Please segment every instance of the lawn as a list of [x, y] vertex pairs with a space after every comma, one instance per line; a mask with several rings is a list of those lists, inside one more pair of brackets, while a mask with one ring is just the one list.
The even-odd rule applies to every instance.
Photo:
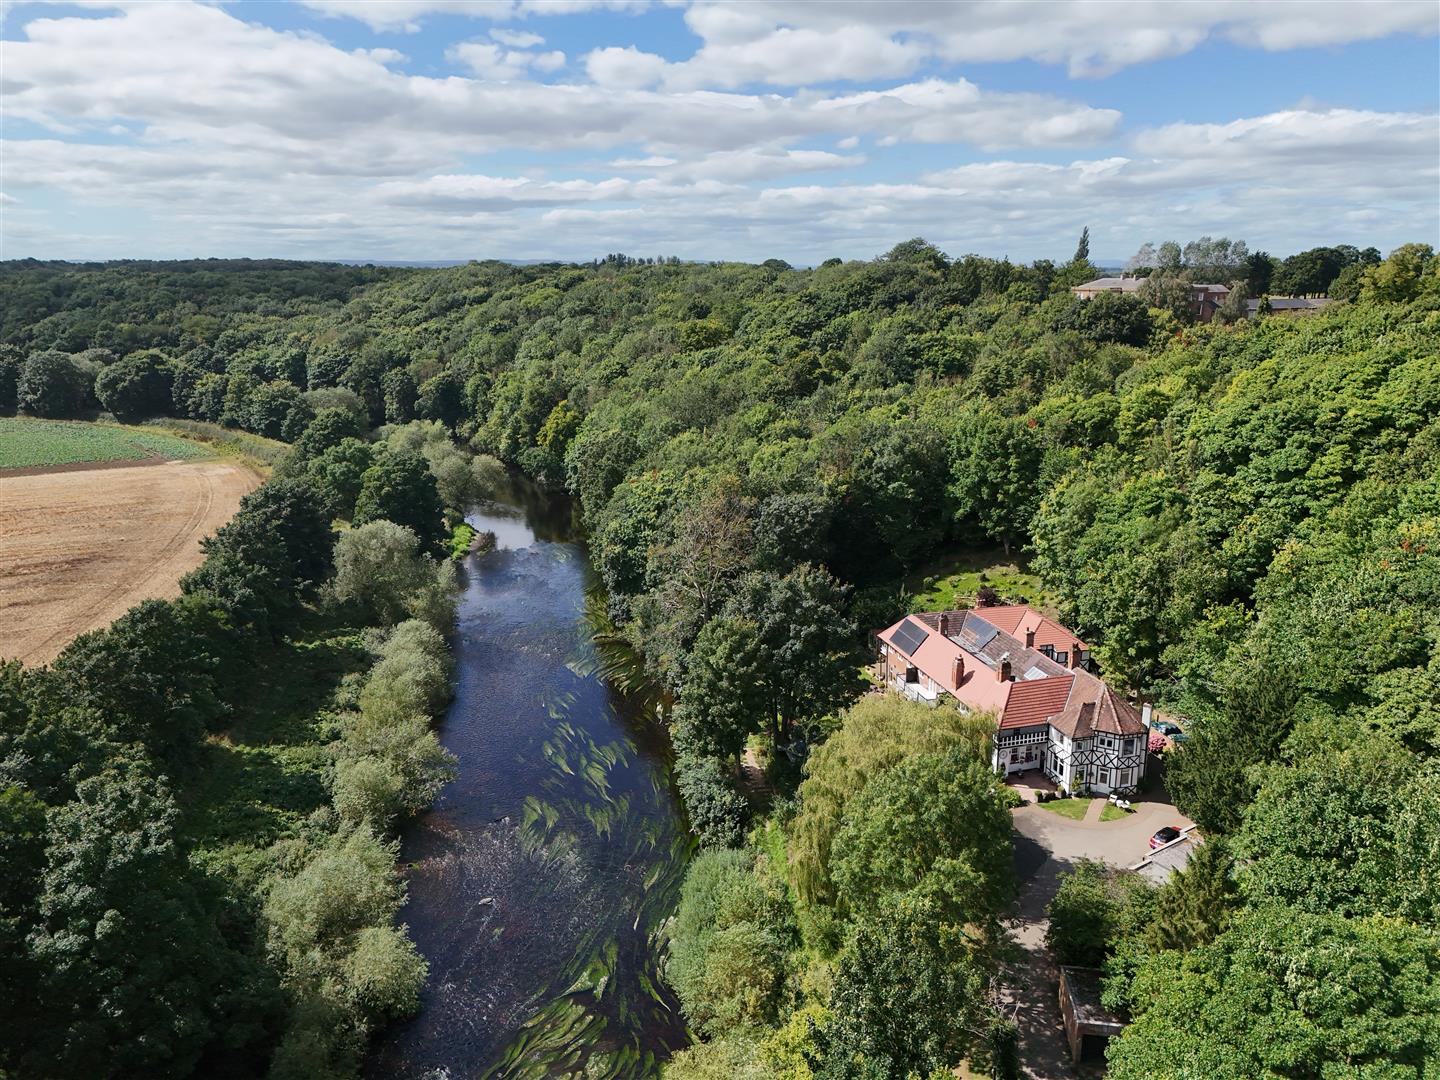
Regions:
[[905, 588], [913, 594], [907, 606], [913, 611], [935, 611], [973, 605], [977, 591], [984, 585], [993, 588], [1005, 599], [1027, 603], [1041, 610], [1053, 613], [1057, 606], [1056, 598], [1046, 591], [1037, 576], [1027, 572], [1028, 559], [1014, 554], [1008, 556], [999, 548], [983, 548], [947, 553], [906, 579]]
[[1100, 814], [1100, 821], [1105, 822], [1117, 820], [1128, 816], [1128, 812], [1110, 803], [1107, 799], [1099, 798], [1072, 797], [1060, 800], [1054, 800], [1039, 804], [1046, 809], [1072, 820], [1082, 820], [1093, 801], [1105, 802]]
[[1092, 800], [1084, 798], [1068, 798], [1049, 801], [1040, 804], [1043, 808], [1067, 818], [1078, 820], [1083, 819]]
[[87, 463], [97, 463], [162, 459], [193, 459], [213, 456], [212, 450], [195, 442], [157, 431], [123, 425], [21, 418], [0, 418], [0, 469], [29, 468]]

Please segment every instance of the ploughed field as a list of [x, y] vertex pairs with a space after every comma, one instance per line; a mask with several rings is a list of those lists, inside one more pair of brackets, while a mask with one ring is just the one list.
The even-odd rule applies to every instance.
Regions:
[[232, 517], [242, 496], [257, 486], [260, 478], [243, 467], [217, 460], [178, 460], [203, 457], [210, 451], [195, 443], [133, 428], [20, 420], [0, 420], [0, 658], [18, 658], [29, 665], [48, 662], [76, 635], [106, 625], [143, 599], [178, 595], [180, 578], [201, 562], [200, 542]]

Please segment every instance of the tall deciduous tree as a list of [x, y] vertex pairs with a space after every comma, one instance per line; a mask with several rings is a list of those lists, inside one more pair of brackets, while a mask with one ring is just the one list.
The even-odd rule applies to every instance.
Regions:
[[325, 497], [303, 478], [273, 479], [244, 498], [235, 517], [202, 544], [208, 558], [200, 568], [181, 582], [186, 592], [208, 592], [222, 599], [242, 594], [255, 598], [245, 609], [254, 613], [256, 601], [271, 615], [293, 610], [301, 599], [313, 595], [332, 571], [333, 539]]
[[1440, 940], [1432, 930], [1387, 919], [1347, 919], [1335, 914], [1306, 914], [1272, 906], [1246, 913], [1213, 942], [1186, 953], [1163, 951], [1142, 964], [1135, 981], [1133, 1021], [1108, 1051], [1109, 1075], [1114, 1080], [1145, 1080], [1160, 1076], [1202, 1076], [1226, 1080], [1280, 1080], [1285, 1077], [1339, 1075], [1426, 1076], [1440, 1055]]
[[89, 403], [92, 393], [94, 374], [72, 356], [54, 349], [31, 354], [20, 371], [17, 388], [18, 409], [31, 415], [49, 418], [75, 418], [83, 412]]
[[424, 458], [414, 452], [386, 450], [364, 475], [352, 520], [358, 526], [381, 518], [410, 529], [420, 540], [425, 551], [439, 551], [445, 534], [443, 509], [436, 482]]
[[1011, 821], [1008, 806], [990, 769], [964, 750], [953, 748], [947, 752], [904, 760], [872, 780], [847, 808], [845, 820], [832, 845], [831, 868], [840, 909], [861, 912], [872, 911], [888, 893], [903, 892], [919, 887], [938, 862], [962, 862], [972, 875], [977, 911], [997, 911], [1009, 900], [1014, 888], [1010, 841]]
[[841, 727], [813, 751], [805, 766], [806, 778], [800, 789], [800, 810], [789, 829], [789, 863], [791, 880], [803, 902], [812, 905], [833, 903], [835, 896], [830, 867], [833, 840], [846, 818], [849, 805], [873, 779], [904, 760], [959, 748], [965, 756], [978, 761], [987, 757], [995, 718], [985, 713], [963, 713], [946, 705], [933, 709], [894, 695], [864, 697], [843, 713]]
[[50, 1018], [36, 1047], [38, 1074], [107, 1077], [143, 1075], [181, 1077], [188, 1074], [209, 1036], [216, 980], [224, 969], [225, 951], [197, 897], [187, 862], [174, 837], [178, 811], [163, 780], [122, 759], [110, 769], [78, 784], [75, 801], [55, 810], [50, 823], [46, 870], [38, 903], [40, 921], [30, 938], [30, 950], [44, 973], [40, 992]]
[[214, 618], [205, 605], [185, 600], [147, 600], [136, 606], [109, 627], [80, 636], [61, 653], [43, 679], [44, 697], [56, 707], [80, 707], [102, 716], [120, 742], [141, 742], [164, 767], [174, 770], [193, 765], [202, 738], [226, 712], [215, 691], [219, 660], [214, 651]]
[[1273, 767], [1267, 774], [1235, 837], [1235, 851], [1244, 864], [1238, 876], [1244, 893], [1255, 904], [1282, 904], [1293, 910], [1354, 916], [1400, 914], [1421, 923], [1433, 923], [1439, 911], [1433, 889], [1440, 880], [1440, 846], [1397, 835], [1397, 827], [1406, 820], [1440, 821], [1440, 795], [1423, 776], [1422, 760], [1373, 740], [1344, 752], [1311, 754], [1293, 767]]
[[1170, 877], [1156, 895], [1154, 918], [1148, 925], [1148, 939], [1156, 948], [1188, 950], [1210, 942], [1226, 929], [1240, 902], [1234, 875], [1234, 859], [1225, 840], [1209, 839], [1194, 849], [1187, 864]]
[[833, 1075], [878, 1080], [898, 1080], [954, 1068], [972, 1044], [986, 1010], [985, 990], [986, 968], [972, 953], [962, 928], [949, 920], [933, 901], [921, 895], [889, 894], [858, 922], [839, 958], [834, 983], [827, 1064]]
[[692, 645], [679, 709], [675, 718], [675, 743], [680, 752], [698, 753], [736, 763], [750, 733], [768, 730], [770, 721], [764, 677], [770, 671], [762, 652], [757, 626], [747, 619], [720, 617], [706, 624]]
[[725, 612], [750, 621], [755, 626], [759, 664], [758, 695], [765, 703], [765, 717], [771, 722], [773, 740], [778, 747], [788, 746], [798, 726], [837, 711], [859, 691], [854, 662], [856, 651], [854, 629], [843, 612], [847, 589], [825, 570], [805, 564], [782, 576], [761, 572], [746, 575], [737, 585], [735, 595]]
[[102, 369], [95, 378], [95, 393], [102, 407], [110, 411], [120, 420], [130, 422], [165, 413], [171, 401], [170, 372], [164, 358], [157, 352], [149, 351], [132, 355]]
[[335, 574], [328, 593], [337, 603], [354, 605], [370, 625], [391, 626], [406, 618], [418, 593], [435, 579], [435, 562], [422, 551], [419, 539], [412, 530], [387, 520], [375, 520], [341, 533], [335, 545]]

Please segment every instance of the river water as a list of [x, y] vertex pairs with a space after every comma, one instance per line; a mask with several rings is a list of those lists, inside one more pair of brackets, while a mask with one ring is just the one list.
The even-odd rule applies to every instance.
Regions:
[[687, 1041], [677, 1002], [659, 976], [657, 930], [674, 909], [690, 845], [667, 774], [663, 736], [657, 725], [621, 700], [595, 675], [598, 660], [584, 610], [592, 573], [572, 525], [569, 504], [520, 485], [474, 510], [467, 520], [497, 535], [497, 550], [467, 561], [456, 639], [456, 695], [439, 731], [442, 743], [458, 757], [458, 777], [402, 838], [402, 863], [408, 867], [409, 902], [400, 914], [430, 968], [419, 1015], [377, 1039], [368, 1074], [375, 1078], [645, 1077], [659, 1075], [659, 1062]]

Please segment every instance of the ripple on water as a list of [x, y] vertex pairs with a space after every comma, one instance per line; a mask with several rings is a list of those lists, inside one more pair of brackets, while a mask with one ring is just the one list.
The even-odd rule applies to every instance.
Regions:
[[500, 535], [502, 548], [469, 564], [458, 622], [456, 698], [441, 728], [441, 740], [459, 759], [458, 774], [431, 812], [408, 829], [402, 841], [411, 897], [402, 915], [431, 967], [419, 1016], [379, 1038], [369, 1072], [374, 1077], [637, 1077], [658, 1075], [658, 1062], [687, 1040], [677, 1006], [659, 974], [659, 931], [674, 908], [689, 848], [655, 734], [626, 712], [599, 680], [584, 608], [589, 572], [582, 547], [534, 537], [557, 534], [554, 522], [533, 527], [547, 507], [526, 495], [523, 527], [515, 514], [478, 513], [469, 520]]

